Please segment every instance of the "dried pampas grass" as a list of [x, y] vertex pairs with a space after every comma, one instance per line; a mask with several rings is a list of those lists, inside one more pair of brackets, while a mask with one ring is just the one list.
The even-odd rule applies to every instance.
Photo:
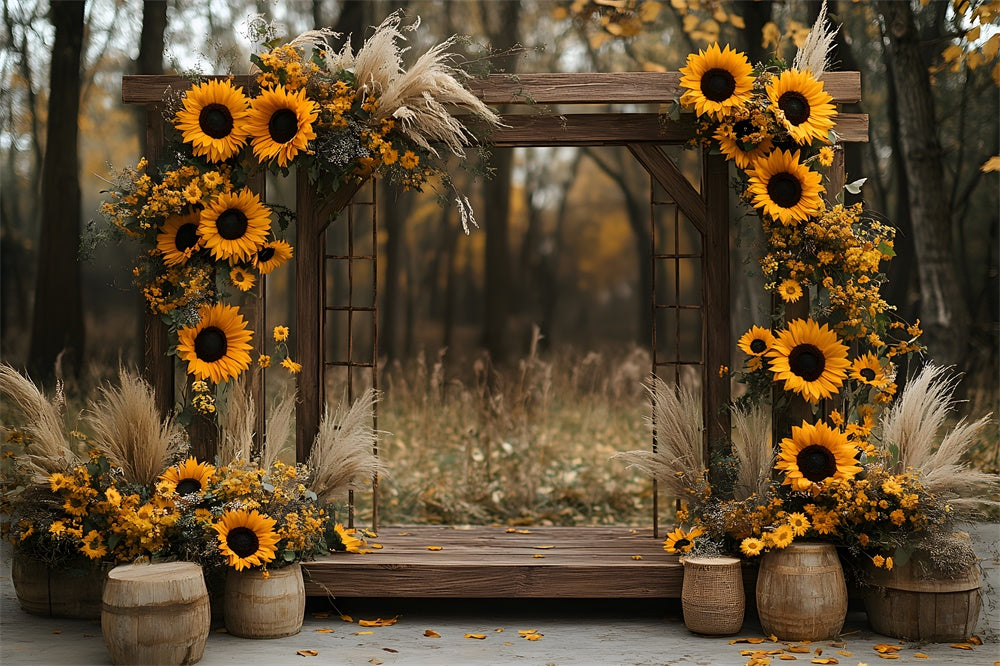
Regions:
[[705, 481], [707, 466], [703, 438], [703, 423], [701, 398], [687, 386], [672, 387], [656, 376], [645, 386], [652, 400], [652, 413], [646, 420], [656, 439], [656, 451], [640, 450], [621, 452], [612, 457], [627, 463], [630, 468], [636, 468], [653, 477], [669, 496], [696, 502], [700, 490]]
[[986, 473], [970, 467], [962, 458], [978, 440], [981, 431], [990, 423], [991, 414], [969, 423], [964, 417], [940, 440], [938, 436], [949, 416], [960, 402], [952, 398], [960, 377], [950, 373], [948, 367], [928, 364], [916, 376], [909, 380], [894, 406], [883, 414], [880, 424], [880, 447], [886, 459], [891, 460], [890, 450], [896, 448], [899, 465], [905, 469], [913, 469], [920, 473], [920, 481], [926, 490], [932, 494], [948, 498], [950, 503], [962, 513], [987, 504], [998, 504], [993, 500], [1000, 491], [1000, 476]]
[[266, 432], [260, 457], [260, 467], [268, 469], [278, 460], [281, 453], [287, 446], [292, 428], [296, 399], [295, 391], [285, 391], [273, 402], [266, 419]]
[[238, 461], [250, 461], [256, 424], [256, 406], [250, 393], [246, 374], [242, 374], [237, 380], [230, 382], [225, 409], [218, 411], [218, 429], [219, 435], [217, 453], [218, 463], [225, 465]]
[[797, 52], [792, 65], [794, 69], [801, 71], [810, 71], [817, 80], [822, 80], [824, 72], [829, 68], [829, 55], [834, 45], [834, 39], [839, 29], [827, 21], [827, 2], [824, 0], [817, 18], [802, 46]]
[[127, 481], [142, 484], [153, 484], [179, 450], [181, 439], [172, 418], [161, 419], [155, 403], [154, 389], [139, 376], [120, 369], [118, 387], [106, 386], [101, 388], [98, 399], [90, 404], [85, 420], [93, 431], [94, 445], [105, 453], [111, 463], [121, 468]]
[[369, 389], [348, 408], [343, 401], [333, 412], [328, 404], [323, 416], [306, 465], [310, 472], [311, 488], [321, 501], [328, 502], [338, 498], [349, 489], [362, 487], [361, 479], [385, 475], [386, 471], [383, 463], [374, 453], [379, 434], [373, 427], [374, 406], [378, 398], [375, 389]]
[[734, 490], [736, 499], [743, 500], [753, 496], [763, 497], [766, 493], [773, 467], [775, 455], [772, 443], [771, 418], [770, 413], [759, 406], [750, 406], [745, 408], [735, 407], [731, 411], [733, 449], [738, 465], [737, 477]]
[[16, 409], [24, 420], [23, 428], [28, 439], [22, 459], [35, 479], [41, 482], [53, 472], [62, 472], [82, 461], [66, 439], [62, 408], [63, 402], [60, 392], [52, 399], [48, 398], [30, 381], [9, 365], [0, 363], [0, 393], [5, 397], [8, 404]]

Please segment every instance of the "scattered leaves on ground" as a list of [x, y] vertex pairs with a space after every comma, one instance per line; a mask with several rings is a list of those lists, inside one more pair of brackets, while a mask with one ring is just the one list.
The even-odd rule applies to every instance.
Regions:
[[425, 637], [434, 638], [441, 638], [441, 635], [435, 631], [430, 629], [426, 629], [423, 634]]
[[976, 635], [972, 635], [965, 641], [973, 645], [979, 646], [983, 645], [983, 641], [980, 637]]
[[384, 663], [383, 661], [377, 658], [374, 657], [370, 659], [368, 663], [373, 664], [373, 666], [378, 666]]
[[382, 650], [391, 653], [397, 653], [400, 651], [392, 648], [384, 647], [383, 646]]
[[315, 633], [334, 633], [334, 630], [330, 628], [321, 628], [315, 630]]
[[798, 645], [792, 645], [787, 648], [788, 652], [797, 653], [807, 654], [811, 652], [810, 648], [804, 646]]
[[440, 551], [442, 550], [442, 546], [426, 546], [427, 550], [432, 551]]
[[375, 633], [372, 631], [357, 631], [352, 633], [354, 635], [358, 636], [363, 635], [372, 635]]
[[914, 658], [923, 659], [929, 659], [929, 655], [919, 652], [917, 652], [913, 654]]
[[962, 643], [954, 643], [949, 646], [956, 649], [969, 650], [973, 650], [973, 646], [970, 643], [964, 642]]
[[487, 636], [484, 634], [465, 633], [464, 638], [471, 639], [484, 640]]
[[536, 549], [552, 549], [556, 547], [553, 545], [538, 545], [533, 547]]
[[369, 545], [372, 547], [370, 548], [377, 549], [383, 549], [383, 545], [379, 543], [373, 543]]
[[632, 555], [631, 558], [633, 560], [637, 560], [635, 561], [641, 560], [644, 558], [640, 555]]
[[546, 556], [543, 554], [537, 553], [532, 555], [533, 558], [543, 558]]
[[893, 645], [882, 643], [873, 646], [873, 649], [880, 654], [893, 653], [900, 651], [901, 647], [897, 645]]
[[741, 638], [730, 640], [729, 643], [731, 645], [739, 643], [759, 644], [764, 642], [765, 639], [753, 637], [754, 638]]
[[353, 616], [345, 615], [340, 615], [340, 619], [345, 622], [349, 623], [353, 623], [354, 621], [352, 617]]
[[395, 617], [387, 619], [378, 618], [374, 620], [359, 620], [358, 625], [364, 627], [379, 627], [390, 626], [396, 624], [398, 617]]
[[296, 655], [306, 657], [313, 657], [318, 656], [318, 652], [316, 650], [306, 649], [296, 650]]

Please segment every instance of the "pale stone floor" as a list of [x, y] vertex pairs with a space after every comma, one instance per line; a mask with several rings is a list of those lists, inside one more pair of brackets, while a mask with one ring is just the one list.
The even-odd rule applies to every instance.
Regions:
[[[341, 621], [328, 600], [311, 598], [301, 634], [276, 640], [243, 640], [213, 629], [201, 663], [205, 666], [229, 665], [338, 664], [365, 666], [369, 664], [478, 665], [536, 664], [627, 665], [639, 664], [742, 665], [749, 659], [740, 650], [782, 648], [767, 641], [761, 645], [731, 644], [733, 638], [762, 636], [757, 620], [750, 613], [739, 636], [712, 638], [693, 635], [683, 625], [678, 600], [652, 602], [555, 600], [401, 600], [397, 599], [339, 600], [336, 609], [356, 619], [399, 617], [394, 626], [367, 628]], [[871, 646], [881, 643], [903, 645], [895, 664], [954, 664], [986, 666], [1000, 661], [1000, 524], [978, 526], [973, 532], [986, 576], [983, 611], [978, 634], [987, 642], [971, 652], [940, 644], [905, 643], [874, 634], [867, 627], [864, 611], [851, 606], [840, 644], [814, 643], [810, 649], [822, 648], [822, 658], [834, 657], [838, 664], [883, 663]], [[30, 616], [19, 609], [9, 577], [9, 551], [4, 551], [0, 587], [0, 665], [111, 665], [98, 621], [56, 619]], [[539, 641], [526, 641], [517, 631], [535, 629], [544, 635]], [[797, 654], [799, 663], [812, 664], [815, 655]], [[433, 629], [442, 638], [425, 638], [424, 630]], [[485, 634], [485, 640], [465, 638], [466, 633]], [[315, 650], [317, 656], [299, 656], [298, 650]], [[927, 655], [927, 659], [914, 657], [917, 652]], [[772, 656], [772, 664], [784, 663]], [[314, 616], [329, 611], [329, 617]]]

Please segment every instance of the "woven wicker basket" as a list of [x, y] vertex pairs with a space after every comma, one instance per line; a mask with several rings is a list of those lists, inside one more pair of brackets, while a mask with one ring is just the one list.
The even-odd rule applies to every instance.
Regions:
[[684, 574], [681, 599], [685, 625], [691, 632], [706, 635], [728, 635], [738, 633], [743, 625], [745, 601], [740, 559], [724, 557], [687, 557], [682, 559]]

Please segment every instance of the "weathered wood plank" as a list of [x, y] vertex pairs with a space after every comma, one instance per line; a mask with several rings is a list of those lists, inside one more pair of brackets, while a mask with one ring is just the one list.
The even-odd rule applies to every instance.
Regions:
[[295, 290], [296, 296], [295, 321], [296, 361], [303, 366], [297, 377], [298, 399], [296, 403], [296, 460], [303, 463], [307, 458], [319, 426], [321, 406], [320, 402], [322, 375], [322, 365], [320, 331], [320, 318], [322, 314], [321, 291], [321, 281], [323, 277], [323, 246], [320, 232], [324, 222], [316, 208], [315, 193], [305, 170], [298, 170], [296, 184], [296, 200], [297, 210], [295, 250], [296, 256]]
[[682, 211], [700, 232], [704, 235], [706, 224], [706, 206], [705, 201], [699, 193], [672, 161], [656, 145], [636, 143], [627, 145], [629, 150], [665, 191], [670, 193]]
[[[491, 75], [483, 79], [473, 79], [467, 82], [468, 87], [487, 104], [556, 104], [663, 103], [680, 99], [680, 72], [667, 72], [546, 73], [507, 75]], [[128, 75], [123, 77], [122, 100], [126, 103], [152, 103], [162, 101], [166, 89], [185, 90], [193, 84], [190, 78], [174, 75]], [[860, 101], [861, 85], [860, 72], [827, 72], [824, 77], [824, 86], [838, 104]], [[252, 84], [252, 76], [234, 76], [235, 85], [248, 86]]]

